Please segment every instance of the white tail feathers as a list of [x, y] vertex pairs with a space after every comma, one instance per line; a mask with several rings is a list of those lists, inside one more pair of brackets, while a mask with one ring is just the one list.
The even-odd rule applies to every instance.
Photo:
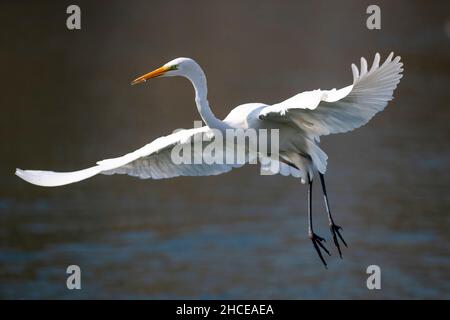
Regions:
[[93, 176], [101, 172], [100, 166], [96, 166], [77, 171], [71, 172], [57, 172], [49, 171], [27, 170], [16, 169], [15, 174], [19, 177], [28, 182], [35, 185], [47, 187], [51, 187], [60, 186], [84, 180]]

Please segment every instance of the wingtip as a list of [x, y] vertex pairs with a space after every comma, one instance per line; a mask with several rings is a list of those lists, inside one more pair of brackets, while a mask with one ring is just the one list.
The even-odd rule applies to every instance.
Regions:
[[386, 60], [386, 62], [388, 62], [392, 61], [393, 55], [394, 57], [394, 53], [395, 52], [391, 51]]
[[352, 68], [353, 78], [353, 83], [354, 83], [358, 80], [359, 76], [359, 71], [357, 67], [354, 63], [352, 63], [351, 68]]
[[15, 172], [14, 174], [21, 179], [25, 181], [29, 182], [29, 180], [27, 176], [26, 170], [21, 170], [23, 169], [16, 168]]
[[367, 62], [365, 58], [363, 57], [360, 58], [361, 70], [361, 76], [366, 74], [368, 70], [367, 71], [368, 67]]

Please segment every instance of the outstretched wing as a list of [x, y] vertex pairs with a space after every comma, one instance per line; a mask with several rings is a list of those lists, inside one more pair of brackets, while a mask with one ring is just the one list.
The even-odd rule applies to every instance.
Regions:
[[[216, 175], [230, 171], [233, 167], [237, 167], [242, 165], [231, 165], [202, 161], [197, 164], [193, 161], [196, 159], [201, 159], [203, 150], [206, 143], [211, 142], [214, 138], [213, 131], [207, 126], [203, 127], [185, 130], [181, 130], [170, 135], [161, 137], [141, 148], [131, 153], [125, 155], [121, 157], [99, 161], [96, 166], [82, 170], [71, 172], [60, 172], [16, 169], [16, 175], [28, 182], [36, 185], [49, 187], [65, 185], [86, 179], [100, 173], [105, 174], [126, 174], [144, 179], [160, 179], [178, 176], [197, 176]], [[187, 151], [191, 153], [187, 156], [192, 160], [191, 164], [182, 161], [178, 164], [174, 162], [171, 156], [173, 148], [177, 147], [183, 157], [182, 151]], [[192, 146], [194, 142], [198, 143], [200, 141], [202, 148], [196, 148]]]
[[352, 63], [353, 79], [353, 84], [339, 90], [318, 90], [303, 92], [280, 103], [262, 109], [259, 116], [260, 119], [294, 124], [304, 131], [317, 139], [321, 135], [346, 132], [363, 126], [378, 112], [382, 111], [393, 97], [393, 92], [402, 77], [402, 65], [399, 55], [393, 59], [393, 52], [389, 55], [385, 62], [380, 66], [380, 56], [378, 52], [369, 71], [365, 58], [361, 58], [361, 71]]

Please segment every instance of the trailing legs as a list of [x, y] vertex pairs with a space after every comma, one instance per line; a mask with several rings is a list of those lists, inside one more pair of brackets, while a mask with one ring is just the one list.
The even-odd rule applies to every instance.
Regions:
[[321, 251], [322, 248], [329, 256], [330, 254], [328, 250], [325, 246], [324, 246], [322, 242], [326, 242], [325, 239], [315, 234], [313, 230], [312, 217], [312, 180], [310, 176], [308, 174], [308, 182], [309, 186], [308, 193], [308, 235], [312, 242], [314, 247], [320, 258], [325, 267], [326, 268], [327, 268], [327, 264], [325, 260]]
[[331, 214], [326, 188], [325, 183], [324, 176], [323, 174], [319, 172], [322, 188], [327, 213], [329, 222], [330, 230], [332, 234], [335, 246], [337, 247], [339, 254], [339, 255], [342, 260], [342, 254], [338, 238], [339, 237], [343, 244], [347, 247], [347, 245], [340, 232], [341, 229], [342, 231], [342, 227], [335, 224]]

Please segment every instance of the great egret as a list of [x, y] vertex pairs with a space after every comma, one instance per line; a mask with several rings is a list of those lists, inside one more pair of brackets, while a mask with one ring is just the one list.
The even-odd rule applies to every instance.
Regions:
[[227, 172], [234, 168], [233, 164], [174, 164], [170, 156], [172, 148], [188, 143], [190, 138], [199, 133], [207, 133], [213, 130], [242, 129], [279, 129], [278, 173], [300, 177], [303, 183], [308, 180], [308, 235], [321, 260], [326, 268], [326, 263], [321, 250], [330, 255], [323, 243], [324, 239], [314, 232], [312, 221], [312, 190], [313, 174], [317, 171], [321, 182], [331, 234], [342, 259], [339, 239], [347, 246], [340, 232], [341, 228], [333, 221], [326, 190], [324, 176], [327, 164], [327, 156], [319, 147], [319, 136], [350, 131], [364, 125], [378, 112], [385, 108], [402, 76], [402, 65], [399, 55], [393, 59], [392, 52], [380, 67], [380, 56], [377, 52], [370, 70], [365, 59], [361, 58], [360, 70], [352, 63], [353, 84], [338, 90], [317, 90], [302, 92], [280, 103], [269, 105], [258, 103], [243, 104], [233, 109], [223, 121], [217, 119], [211, 111], [207, 97], [207, 82], [204, 72], [196, 62], [189, 58], [177, 58], [157, 69], [134, 80], [132, 84], [142, 83], [151, 78], [166, 76], [181, 76], [189, 79], [195, 90], [195, 100], [198, 111], [207, 126], [180, 131], [157, 139], [143, 147], [121, 157], [99, 161], [95, 166], [82, 170], [71, 172], [61, 172], [26, 170], [16, 169], [16, 175], [30, 183], [41, 186], [60, 186], [83, 180], [98, 174], [126, 174], [143, 178], [159, 179], [180, 176], [192, 176], [215, 175]]

